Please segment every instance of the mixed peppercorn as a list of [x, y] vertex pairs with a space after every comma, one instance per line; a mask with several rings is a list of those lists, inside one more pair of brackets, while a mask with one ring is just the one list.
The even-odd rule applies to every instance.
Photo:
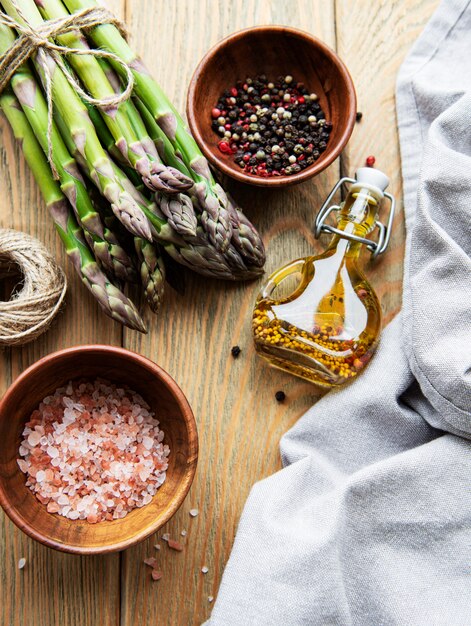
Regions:
[[317, 95], [308, 91], [303, 83], [295, 81], [292, 76], [278, 77], [277, 81], [269, 81], [264, 74], [253, 79], [248, 77], [245, 81], [239, 81], [231, 88], [223, 92], [217, 104], [212, 110], [212, 128], [222, 137], [218, 145], [221, 152], [232, 155], [237, 165], [246, 173], [264, 177], [290, 175], [297, 173], [314, 163], [326, 149], [333, 123], [327, 121], [319, 103]]

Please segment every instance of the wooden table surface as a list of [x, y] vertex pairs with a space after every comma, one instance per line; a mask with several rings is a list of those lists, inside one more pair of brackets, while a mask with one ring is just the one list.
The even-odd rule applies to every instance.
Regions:
[[[280, 469], [278, 439], [320, 397], [315, 387], [267, 367], [254, 353], [250, 329], [251, 309], [261, 282], [236, 285], [190, 277], [183, 297], [169, 291], [159, 315], [145, 314], [151, 332], [145, 336], [123, 329], [102, 314], [68, 264], [36, 186], [5, 122], [0, 124], [0, 225], [26, 231], [43, 241], [67, 271], [69, 286], [66, 307], [48, 333], [26, 348], [7, 350], [0, 355], [0, 394], [29, 365], [49, 352], [79, 343], [100, 343], [121, 345], [149, 357], [165, 368], [182, 387], [195, 413], [200, 437], [200, 458], [193, 487], [179, 512], [162, 531], [180, 538], [186, 546], [180, 554], [163, 545], [158, 558], [164, 577], [154, 583], [142, 559], [155, 554], [156, 536], [122, 553], [99, 557], [79, 557], [52, 551], [29, 539], [0, 512], [0, 626], [184, 626], [203, 623], [212, 610], [207, 596], [216, 596], [244, 503], [253, 483]], [[351, 175], [370, 153], [391, 178], [390, 189], [400, 201], [391, 244], [386, 256], [367, 268], [381, 301], [387, 323], [400, 308], [404, 242], [400, 163], [394, 99], [395, 78], [401, 62], [437, 5], [437, 1], [301, 0], [116, 0], [107, 4], [128, 23], [133, 44], [180, 111], [184, 111], [187, 82], [202, 55], [219, 39], [243, 27], [270, 23], [291, 25], [309, 31], [337, 50], [351, 72], [357, 90], [358, 110], [364, 112], [342, 157], [316, 179], [289, 190], [268, 192], [231, 183], [227, 186], [262, 233], [267, 249], [267, 273], [295, 258], [323, 248], [313, 237], [311, 227], [317, 208], [341, 173]], [[283, 404], [277, 403], [273, 395], [282, 388], [288, 396]], [[229, 349], [238, 343], [243, 352], [235, 361]], [[27, 560], [24, 570], [16, 568], [21, 556]], [[191, 508], [200, 510], [196, 518], [188, 516]], [[200, 572], [204, 564], [210, 569], [205, 576]]]

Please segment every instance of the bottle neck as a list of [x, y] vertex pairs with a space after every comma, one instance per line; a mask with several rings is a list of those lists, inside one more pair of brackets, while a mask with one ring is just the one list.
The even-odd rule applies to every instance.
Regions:
[[[342, 204], [339, 215], [337, 228], [343, 232], [361, 237], [365, 237], [373, 230], [378, 214], [378, 199], [374, 197], [369, 189], [365, 188], [358, 188], [354, 191], [350, 191], [345, 200]], [[334, 234], [326, 251], [337, 249], [338, 245], [342, 240], [342, 252], [347, 256], [354, 257], [358, 257], [360, 253], [362, 244], [359, 242], [346, 240], [339, 235]]]

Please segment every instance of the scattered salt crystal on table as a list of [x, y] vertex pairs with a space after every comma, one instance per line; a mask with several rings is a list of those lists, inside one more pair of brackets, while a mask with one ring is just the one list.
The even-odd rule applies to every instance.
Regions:
[[214, 598], [213, 596], [208, 596], [208, 602], [211, 603], [213, 602]]
[[161, 548], [160, 544], [155, 544], [154, 547], [156, 550], [160, 550]]
[[169, 447], [163, 443], [164, 435], [154, 414], [140, 395], [129, 389], [122, 388], [100, 379], [92, 381], [71, 382], [43, 400], [31, 416], [24, 429], [17, 462], [21, 471], [26, 474], [26, 484], [50, 513], [57, 513], [72, 520], [86, 520], [90, 523], [123, 518], [133, 509], [150, 503], [165, 479], [168, 466]]
[[202, 573], [204, 574], [208, 573], [209, 569], [207, 566], [203, 566], [201, 570]]
[[155, 581], [160, 580], [162, 577], [162, 572], [155, 569], [153, 569], [151, 573], [152, 579]]
[[185, 537], [187, 535], [187, 531], [186, 530], [182, 530], [181, 532], [181, 536]]
[[199, 512], [198, 509], [191, 509], [189, 512], [189, 513], [191, 517], [195, 517], [197, 516]]
[[24, 558], [20, 558], [18, 562], [18, 569], [22, 569], [24, 568], [26, 563], [26, 559]]
[[170, 537], [169, 533], [166, 533], [162, 535], [161, 539], [168, 542], [168, 541], [170, 538]]
[[177, 551], [181, 551], [183, 550], [183, 546], [178, 542], [171, 539], [168, 539], [168, 544], [169, 548], [170, 548]]

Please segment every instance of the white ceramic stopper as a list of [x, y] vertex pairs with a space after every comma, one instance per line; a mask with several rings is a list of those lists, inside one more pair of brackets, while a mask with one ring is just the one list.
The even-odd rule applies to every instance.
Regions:
[[357, 170], [355, 176], [356, 180], [360, 183], [365, 184], [372, 187], [377, 189], [381, 196], [390, 183], [389, 179], [383, 172], [378, 169], [371, 167], [362, 167]]

